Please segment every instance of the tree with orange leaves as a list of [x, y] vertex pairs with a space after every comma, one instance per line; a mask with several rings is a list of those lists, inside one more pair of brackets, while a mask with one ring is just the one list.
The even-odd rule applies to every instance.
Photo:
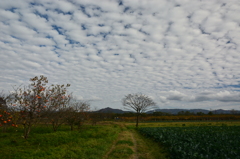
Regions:
[[[40, 77], [36, 76], [34, 78], [30, 78], [31, 84], [26, 87], [21, 88], [21, 87], [16, 88], [16, 90], [14, 87], [14, 93], [11, 94], [9, 99], [8, 100], [9, 104], [10, 102], [13, 107], [18, 107], [18, 108], [20, 112], [20, 119], [24, 129], [24, 133], [23, 138], [27, 139], [31, 130], [32, 126], [34, 126], [41, 118], [43, 112], [47, 110], [51, 105], [53, 100], [56, 104], [62, 101], [55, 97], [57, 96], [61, 96], [64, 94], [60, 92], [62, 91], [54, 91], [55, 87], [52, 85], [48, 87], [46, 86], [48, 82], [47, 78], [42, 75]], [[62, 87], [56, 87], [60, 90], [62, 90]]]
[[[13, 117], [10, 111], [7, 106], [7, 102], [6, 102], [8, 97], [9, 96], [2, 93], [4, 92], [1, 92], [0, 95], [0, 127], [2, 127], [2, 132], [6, 132], [8, 126], [9, 126], [13, 123], [12, 120]], [[14, 126], [15, 128], [15, 125]]]
[[65, 85], [52, 85], [51, 89], [49, 90], [51, 93], [51, 95], [46, 106], [47, 111], [45, 114], [45, 115], [52, 126], [53, 130], [55, 131], [66, 121], [67, 113], [66, 113], [69, 109], [69, 102], [72, 97], [72, 95], [71, 94], [67, 94], [67, 87], [70, 87], [70, 84]]
[[[11, 113], [8, 112], [8, 111], [0, 109], [0, 127], [2, 127], [2, 131], [5, 132], [6, 132], [7, 127], [11, 125], [12, 123], [12, 117]], [[14, 126], [15, 128], [15, 125]]]

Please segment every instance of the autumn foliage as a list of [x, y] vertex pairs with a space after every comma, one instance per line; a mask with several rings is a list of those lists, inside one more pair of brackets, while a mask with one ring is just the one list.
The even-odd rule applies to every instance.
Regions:
[[0, 110], [0, 127], [2, 127], [2, 131], [5, 132], [8, 126], [18, 127], [18, 125], [14, 124], [12, 120], [13, 117], [12, 117], [11, 113], [10, 113], [5, 110]]
[[30, 85], [22, 87], [15, 88], [13, 93], [9, 95], [8, 101], [9, 102], [11, 107], [15, 107], [19, 112], [18, 121], [23, 125], [24, 131], [24, 138], [27, 139], [31, 130], [31, 127], [38, 123], [42, 118], [43, 114], [47, 111], [59, 111], [63, 108], [66, 107], [71, 95], [67, 95], [67, 90], [65, 89], [71, 85], [69, 84], [65, 85], [67, 86], [61, 85], [55, 85], [47, 86], [48, 80], [46, 79], [48, 78], [41, 75], [40, 77], [35, 77], [30, 79], [31, 83]]

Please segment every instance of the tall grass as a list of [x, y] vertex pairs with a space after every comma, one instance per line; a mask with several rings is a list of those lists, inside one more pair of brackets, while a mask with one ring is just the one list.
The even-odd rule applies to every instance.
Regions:
[[69, 128], [64, 126], [56, 132], [54, 132], [50, 129], [46, 127], [39, 127], [33, 128], [32, 132], [28, 140], [22, 139], [22, 130], [8, 129], [8, 133], [0, 133], [0, 159], [17, 159], [32, 158], [36, 159], [41, 158], [52, 158], [50, 159], [59, 158], [83, 158], [92, 159], [101, 158], [108, 150], [111, 146], [112, 142], [116, 139], [119, 132], [120, 132], [120, 128], [117, 126], [107, 125], [102, 126], [86, 126], [80, 131], [69, 131]]

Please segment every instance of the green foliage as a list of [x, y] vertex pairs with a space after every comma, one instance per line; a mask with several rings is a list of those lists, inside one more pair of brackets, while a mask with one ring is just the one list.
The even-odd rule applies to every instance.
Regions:
[[44, 158], [54, 159], [61, 158], [82, 158], [93, 159], [100, 158], [105, 155], [105, 154], [111, 146], [112, 142], [116, 139], [118, 134], [120, 131], [120, 127], [114, 127], [111, 125], [105, 125], [103, 126], [94, 126], [96, 127], [88, 126], [84, 126], [83, 131], [69, 131], [69, 127], [63, 125], [57, 132], [53, 132], [50, 128], [45, 127], [34, 127], [31, 134], [27, 140], [21, 137], [22, 133], [20, 129], [17, 131], [13, 128], [9, 129], [8, 133], [0, 133], [0, 153], [1, 159], [10, 159], [35, 158], [33, 159]]
[[219, 158], [240, 159], [240, 126], [218, 126], [220, 127], [209, 126], [205, 127], [201, 126], [202, 127], [168, 127], [162, 128], [164, 127], [152, 128], [140, 128], [139, 131], [143, 135], [153, 139], [158, 142], [169, 148], [169, 154], [171, 154], [171, 158], [175, 159], [192, 158], [202, 159]]

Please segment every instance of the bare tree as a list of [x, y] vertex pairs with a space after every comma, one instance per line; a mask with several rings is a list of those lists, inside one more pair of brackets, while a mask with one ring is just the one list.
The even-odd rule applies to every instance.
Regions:
[[139, 120], [139, 116], [147, 110], [151, 108], [157, 104], [152, 100], [152, 99], [145, 95], [140, 93], [136, 93], [138, 94], [129, 94], [125, 96], [122, 100], [122, 103], [125, 109], [132, 110], [134, 110], [136, 113], [136, 127], [138, 127]]
[[102, 116], [102, 112], [97, 109], [99, 108], [95, 107], [94, 107], [90, 113], [90, 120], [92, 124], [92, 125], [96, 125], [98, 121], [99, 123], [101, 121], [103, 117]]
[[67, 116], [66, 118], [66, 122], [71, 128], [71, 132], [74, 128], [74, 125], [77, 125], [79, 130], [83, 123], [83, 122], [88, 119], [88, 112], [90, 109], [90, 104], [86, 101], [80, 101], [74, 100], [76, 101], [72, 101], [66, 112]]
[[54, 131], [58, 131], [57, 130], [61, 125], [65, 123], [67, 115], [66, 111], [67, 112], [69, 108], [69, 102], [72, 97], [72, 95], [71, 94], [67, 94], [67, 87], [70, 87], [70, 84], [65, 85], [51, 85], [52, 87], [50, 90], [51, 94], [47, 105], [46, 106], [47, 112], [46, 110], [45, 117], [47, 114], [47, 117], [51, 124]]

